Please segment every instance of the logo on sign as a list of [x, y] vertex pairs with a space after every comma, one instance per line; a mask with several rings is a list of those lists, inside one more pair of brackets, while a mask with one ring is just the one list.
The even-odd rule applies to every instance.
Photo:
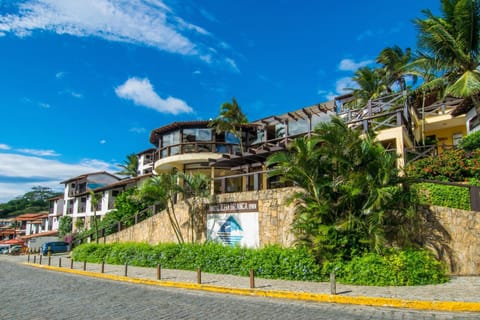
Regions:
[[229, 216], [226, 220], [220, 227], [219, 231], [217, 233], [218, 237], [226, 244], [230, 245], [234, 245], [241, 241], [243, 237], [243, 230], [240, 224], [236, 220], [233, 216]]

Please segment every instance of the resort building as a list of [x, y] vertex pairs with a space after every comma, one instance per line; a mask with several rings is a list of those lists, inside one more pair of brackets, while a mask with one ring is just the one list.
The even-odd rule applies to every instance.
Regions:
[[[93, 216], [93, 211], [91, 207], [90, 191], [99, 188], [104, 187], [120, 180], [121, 179], [107, 172], [96, 172], [82, 175], [60, 182], [65, 185], [63, 200], [64, 203], [63, 208], [63, 215], [72, 217], [73, 225], [82, 228], [90, 222], [85, 218]], [[108, 201], [107, 204], [102, 208], [108, 208]], [[73, 231], [76, 230], [75, 226]]]
[[[123, 191], [138, 185], [141, 181], [154, 175], [173, 172], [194, 173], [200, 172], [211, 177], [210, 194], [216, 196], [217, 203], [210, 205], [206, 220], [207, 226], [200, 238], [211, 239], [212, 224], [223, 221], [224, 225], [217, 225], [219, 230], [236, 228], [252, 230], [257, 235], [243, 239], [256, 239], [244, 244], [252, 246], [262, 246], [269, 243], [288, 245], [294, 241], [288, 229], [294, 212], [284, 203], [292, 189], [284, 186], [278, 177], [269, 177], [266, 160], [273, 153], [286, 150], [290, 142], [297, 137], [310, 136], [319, 123], [328, 122], [334, 115], [344, 120], [350, 128], [361, 132], [374, 131], [377, 139], [387, 149], [398, 154], [397, 167], [402, 168], [410, 161], [433, 154], [437, 154], [454, 147], [467, 132], [478, 129], [476, 115], [466, 109], [461, 99], [446, 98], [441, 101], [427, 100], [421, 105], [402, 92], [370, 101], [366, 106], [353, 109], [349, 107], [353, 97], [349, 95], [339, 96], [334, 100], [263, 118], [237, 127], [236, 132], [218, 132], [209, 125], [211, 121], [193, 121], [175, 122], [152, 130], [149, 139], [154, 147], [138, 153], [138, 176], [123, 180], [106, 172], [90, 173], [64, 181], [65, 189], [63, 198], [52, 199], [51, 225], [58, 229], [59, 213], [73, 217], [73, 232], [90, 227], [93, 216], [101, 217], [114, 208], [116, 197]], [[150, 227], [149, 231], [140, 231], [139, 241], [175, 241], [173, 235], [169, 235], [167, 230], [154, 230]], [[98, 197], [98, 205], [93, 208], [90, 190]], [[155, 222], [154, 225], [168, 226], [163, 222]], [[246, 216], [251, 218], [250, 222], [242, 221]], [[123, 238], [110, 238], [117, 242]], [[150, 231], [158, 235], [147, 235]], [[160, 234], [164, 237], [156, 238]]]

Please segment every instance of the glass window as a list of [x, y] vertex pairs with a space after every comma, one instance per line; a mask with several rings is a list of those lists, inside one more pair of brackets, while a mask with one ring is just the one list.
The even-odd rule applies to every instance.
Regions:
[[192, 129], [183, 129], [183, 142], [206, 141], [212, 141], [212, 130], [208, 128], [194, 128]]
[[280, 123], [275, 125], [275, 138], [279, 138], [287, 136], [286, 135], [286, 126], [282, 123]]
[[239, 140], [234, 134], [230, 132], [226, 132], [225, 135], [225, 141], [228, 143], [235, 144], [239, 144]]
[[306, 119], [301, 119], [296, 121], [294, 120], [289, 121], [289, 135], [295, 135], [308, 132], [308, 120]]
[[178, 144], [180, 143], [180, 135], [178, 130], [177, 130], [162, 136], [162, 157], [174, 155], [179, 153], [179, 148]]

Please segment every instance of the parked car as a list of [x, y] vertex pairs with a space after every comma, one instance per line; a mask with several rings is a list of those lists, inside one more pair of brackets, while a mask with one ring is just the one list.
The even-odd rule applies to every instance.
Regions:
[[9, 251], [9, 246], [0, 246], [0, 254], [7, 254]]
[[50, 250], [50, 254], [59, 253], [68, 252], [68, 243], [67, 243], [63, 241], [56, 241], [52, 242], [47, 242], [42, 245], [40, 250], [43, 255], [47, 255]]
[[8, 252], [11, 254], [18, 254], [22, 253], [22, 246], [20, 245], [15, 245], [11, 246]]

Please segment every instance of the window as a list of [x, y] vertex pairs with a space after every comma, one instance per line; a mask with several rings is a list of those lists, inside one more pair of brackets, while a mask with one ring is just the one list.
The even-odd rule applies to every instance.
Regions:
[[455, 133], [452, 138], [453, 144], [454, 146], [458, 146], [463, 136], [461, 133]]
[[165, 157], [170, 155], [174, 155], [179, 153], [179, 148], [178, 144], [180, 143], [180, 132], [177, 130], [162, 136], [162, 157]]
[[308, 120], [306, 119], [299, 119], [301, 120], [293, 121], [289, 121], [289, 135], [295, 135], [303, 133], [307, 133], [309, 128]]

